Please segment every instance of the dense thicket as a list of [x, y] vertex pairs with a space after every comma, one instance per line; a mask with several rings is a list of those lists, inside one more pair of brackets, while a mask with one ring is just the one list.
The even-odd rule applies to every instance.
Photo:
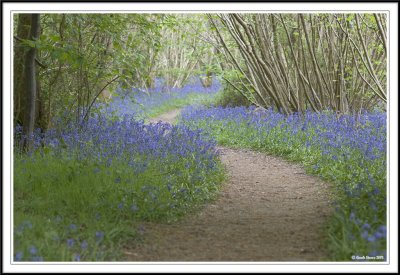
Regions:
[[[224, 54], [226, 62], [232, 64], [237, 71], [237, 78], [241, 80], [236, 86], [254, 104], [266, 107], [273, 106], [287, 114], [296, 111], [302, 112], [308, 108], [316, 111], [331, 109], [342, 113], [356, 112], [362, 109], [370, 109], [379, 104], [383, 107], [387, 100], [386, 89], [386, 17], [381, 14], [220, 14], [208, 16], [216, 34], [216, 41]], [[232, 52], [236, 50], [240, 52], [240, 58]]]

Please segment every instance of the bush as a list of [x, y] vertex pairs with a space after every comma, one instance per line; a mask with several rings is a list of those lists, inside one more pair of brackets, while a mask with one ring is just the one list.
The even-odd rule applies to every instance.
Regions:
[[251, 103], [250, 103], [248, 99], [230, 85], [225, 83], [225, 84], [222, 90], [217, 96], [213, 105], [217, 106], [226, 107], [246, 106], [250, 106]]

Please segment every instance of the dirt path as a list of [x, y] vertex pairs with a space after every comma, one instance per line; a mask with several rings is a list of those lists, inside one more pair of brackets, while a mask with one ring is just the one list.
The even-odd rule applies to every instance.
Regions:
[[149, 122], [156, 123], [160, 121], [165, 122], [171, 123], [172, 124], [175, 120], [178, 115], [179, 115], [180, 111], [180, 109], [176, 109], [169, 112], [162, 114], [159, 116], [155, 118], [149, 119]]
[[[222, 187], [218, 199], [212, 203], [205, 206], [203, 210], [177, 223], [169, 225], [163, 224], [145, 223], [144, 230], [145, 241], [126, 250], [127, 261], [266, 261], [318, 261], [327, 260], [324, 236], [324, 224], [331, 211], [328, 186], [318, 178], [305, 174], [301, 166], [293, 164], [278, 158], [247, 150], [220, 148], [222, 161], [228, 169], [229, 179]], [[179, 110], [175, 110], [156, 118], [153, 122], [161, 120], [172, 123]]]

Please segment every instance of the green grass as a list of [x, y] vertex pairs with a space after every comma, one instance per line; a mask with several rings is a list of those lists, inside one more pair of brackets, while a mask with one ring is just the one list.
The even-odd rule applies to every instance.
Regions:
[[211, 105], [214, 101], [216, 97], [216, 94], [211, 94], [213, 95], [201, 93], [192, 93], [187, 96], [183, 98], [177, 98], [167, 101], [160, 105], [153, 108], [149, 108], [145, 109], [145, 117], [149, 118], [153, 118], [158, 116], [164, 113], [166, 113], [175, 109], [179, 109], [189, 105]]
[[[108, 168], [92, 162], [56, 157], [49, 154], [42, 155], [38, 153], [30, 157], [16, 155], [14, 161], [14, 255], [22, 261], [75, 261], [111, 261], [123, 259], [121, 252], [124, 243], [140, 241], [140, 229], [142, 221], [172, 222], [186, 214], [194, 211], [206, 201], [211, 200], [218, 189], [219, 184], [224, 178], [222, 166], [212, 172], [209, 171], [197, 179], [192, 179], [194, 171], [185, 167], [186, 160], [160, 163], [156, 161], [149, 161], [145, 170], [137, 174], [123, 162], [114, 162]], [[171, 174], [160, 173], [160, 166], [170, 168]], [[176, 182], [172, 190], [168, 190], [167, 179]], [[187, 188], [185, 192], [178, 191], [183, 187]]]

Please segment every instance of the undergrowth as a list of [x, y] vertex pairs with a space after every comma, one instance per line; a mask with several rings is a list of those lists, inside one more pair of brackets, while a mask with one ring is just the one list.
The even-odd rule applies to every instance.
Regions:
[[[224, 175], [214, 143], [202, 138], [199, 131], [193, 131], [183, 126], [173, 126], [161, 123], [148, 125], [128, 117], [114, 121], [99, 117], [93, 118], [81, 129], [72, 125], [66, 125], [48, 132], [44, 135], [34, 137], [35, 148], [29, 154], [21, 153], [15, 148], [14, 163], [14, 261], [109, 261], [122, 259], [122, 245], [128, 241], [137, 241], [144, 229], [140, 223], [144, 221], [154, 221], [171, 222], [196, 209], [214, 196]], [[15, 137], [20, 137], [20, 129], [16, 129]]]
[[318, 113], [307, 112], [303, 115], [297, 114], [286, 116], [275, 111], [241, 107], [231, 108], [209, 108], [192, 106], [184, 110], [181, 115], [181, 123], [193, 129], [201, 129], [208, 135], [214, 138], [221, 145], [237, 148], [248, 148], [284, 157], [289, 160], [302, 163], [308, 172], [319, 175], [334, 186], [335, 212], [328, 226], [329, 246], [331, 253], [331, 260], [338, 261], [353, 261], [352, 256], [365, 256], [374, 257], [378, 260], [386, 259], [386, 127], [386, 113], [364, 113], [358, 119], [351, 115], [344, 115], [338, 118], [335, 113], [327, 112]]

